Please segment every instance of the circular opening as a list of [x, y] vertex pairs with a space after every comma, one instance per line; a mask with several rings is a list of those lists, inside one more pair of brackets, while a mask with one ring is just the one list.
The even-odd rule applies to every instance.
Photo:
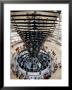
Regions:
[[22, 67], [20, 68], [28, 72], [39, 72], [45, 69], [49, 66], [50, 68], [51, 59], [49, 54], [44, 51], [40, 51], [37, 56], [38, 57], [30, 57], [29, 52], [26, 50], [21, 51], [17, 56], [16, 59], [19, 66], [20, 67]]

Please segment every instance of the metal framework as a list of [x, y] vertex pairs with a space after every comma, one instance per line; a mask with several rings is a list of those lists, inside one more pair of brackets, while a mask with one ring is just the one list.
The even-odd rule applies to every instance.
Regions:
[[61, 12], [62, 11], [11, 11], [11, 25], [12, 23], [14, 30], [15, 28], [14, 32], [15, 30], [19, 35], [23, 41], [24, 42], [25, 42], [27, 48], [30, 53], [30, 56], [33, 57], [37, 57], [38, 51], [39, 53], [40, 47], [41, 47], [43, 43], [46, 38], [46, 36], [52, 33], [53, 33], [55, 26], [56, 25], [58, 20], [57, 19], [57, 18]]

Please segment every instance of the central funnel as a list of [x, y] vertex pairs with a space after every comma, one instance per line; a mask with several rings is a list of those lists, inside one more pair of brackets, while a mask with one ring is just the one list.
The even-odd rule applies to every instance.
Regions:
[[29, 52], [30, 56], [33, 57], [37, 57], [38, 53], [39, 53], [40, 49], [46, 38], [46, 36], [50, 35], [54, 30], [55, 26], [55, 24], [58, 24], [54, 22], [57, 21], [57, 18], [59, 14], [59, 11], [55, 12], [57, 11], [53, 12], [55, 11], [15, 11], [17, 12], [13, 11], [15, 12], [12, 11], [11, 20], [13, 24], [13, 25], [16, 29], [17, 32], [25, 44], [26, 47]]

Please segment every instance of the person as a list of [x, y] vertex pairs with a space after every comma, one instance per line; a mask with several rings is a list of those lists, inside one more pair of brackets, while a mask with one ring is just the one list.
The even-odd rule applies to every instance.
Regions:
[[61, 63], [58, 63], [59, 68], [61, 68]]
[[52, 52], [54, 56], [56, 55], [54, 51], [54, 49]]

